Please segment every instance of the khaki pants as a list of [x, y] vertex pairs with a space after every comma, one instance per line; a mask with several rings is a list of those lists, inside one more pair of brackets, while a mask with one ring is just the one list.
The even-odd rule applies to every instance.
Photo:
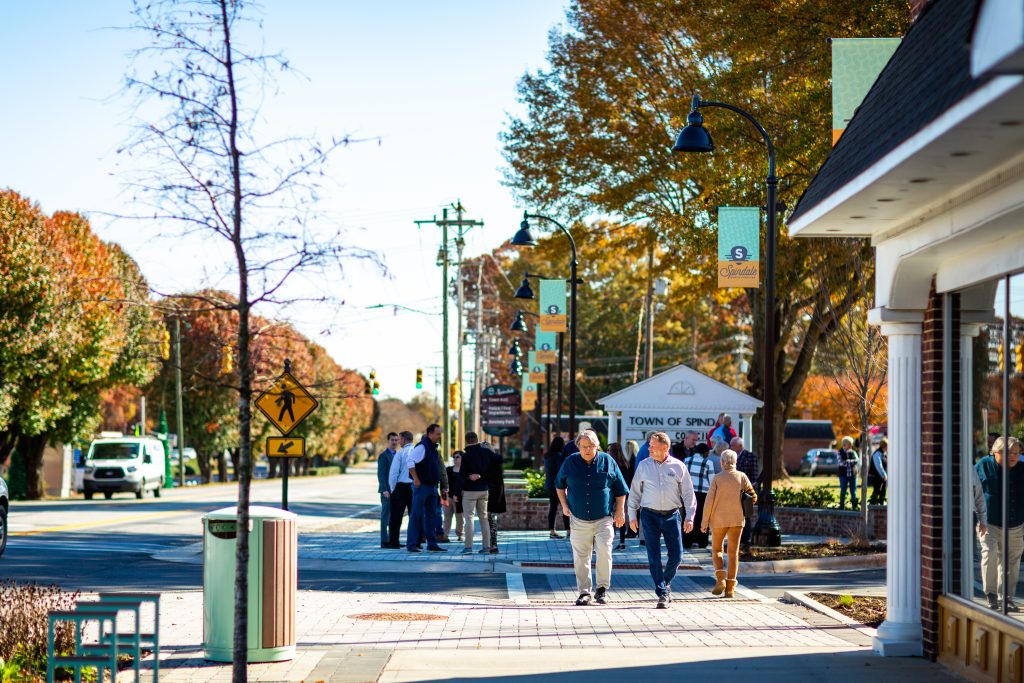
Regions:
[[[981, 557], [983, 589], [986, 595], [997, 594], [1002, 597], [1002, 567], [1003, 563], [1002, 542], [1002, 528], [988, 525], [986, 535], [981, 539]], [[1020, 568], [1022, 551], [1024, 551], [1024, 526], [1009, 527], [1009, 541], [1006, 559], [1008, 566], [1008, 581], [1011, 588], [1008, 594], [1011, 600], [1015, 597]]]
[[735, 581], [738, 571], [738, 557], [742, 527], [735, 526], [722, 528], [712, 528], [712, 552], [713, 566], [716, 571], [723, 569], [723, 541], [728, 540], [728, 563], [727, 578]]
[[570, 516], [570, 540], [572, 548], [578, 593], [590, 593], [593, 586], [591, 574], [592, 564], [592, 555], [596, 549], [597, 559], [597, 588], [609, 588], [612, 566], [612, 552], [614, 537], [613, 517], [609, 516], [596, 520], [583, 520]]
[[448, 536], [452, 527], [454, 517], [455, 526], [457, 535], [461, 536], [463, 532], [463, 527], [464, 513], [460, 513], [456, 511], [457, 503], [449, 497], [448, 506], [444, 507], [444, 536]]
[[462, 496], [463, 510], [464, 543], [466, 548], [473, 548], [474, 527], [473, 516], [475, 510], [481, 527], [483, 543], [482, 547], [486, 549], [491, 547], [490, 528], [487, 513], [488, 491], [464, 491]]

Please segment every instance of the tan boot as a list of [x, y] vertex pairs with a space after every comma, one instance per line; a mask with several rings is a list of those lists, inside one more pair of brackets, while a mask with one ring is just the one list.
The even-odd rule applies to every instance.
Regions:
[[726, 570], [716, 570], [716, 577], [717, 581], [714, 587], [712, 588], [711, 593], [716, 596], [721, 595], [726, 589]]
[[725, 587], [724, 598], [734, 598], [734, 591], [737, 581], [738, 580], [733, 579], [731, 580], [726, 580]]

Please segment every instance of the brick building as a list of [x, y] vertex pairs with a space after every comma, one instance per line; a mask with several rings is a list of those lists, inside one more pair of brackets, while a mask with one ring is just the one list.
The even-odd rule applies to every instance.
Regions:
[[[936, 0], [922, 5], [919, 16], [880, 75], [797, 206], [787, 226], [796, 237], [866, 237], [876, 248], [875, 306], [869, 318], [887, 336], [889, 373], [888, 615], [875, 640], [875, 650], [884, 655], [926, 655], [975, 680], [1021, 681], [1024, 676], [1024, 624], [1013, 600], [1024, 596], [1015, 579], [996, 609], [989, 606], [980, 551], [972, 493], [972, 469], [995, 435], [1022, 436], [1022, 367], [1024, 301], [1024, 4], [1019, 0]], [[1001, 508], [983, 511], [1003, 544], [1022, 530], [992, 525], [1007, 513]]]

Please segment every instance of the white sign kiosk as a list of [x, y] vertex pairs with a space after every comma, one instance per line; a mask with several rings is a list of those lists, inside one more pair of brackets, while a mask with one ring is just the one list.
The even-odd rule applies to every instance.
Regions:
[[762, 401], [745, 394], [684, 365], [678, 365], [645, 380], [598, 400], [609, 416], [608, 441], [624, 443], [631, 438], [641, 444], [653, 431], [665, 431], [674, 442], [681, 441], [687, 431], [694, 430], [705, 440], [721, 412], [732, 415], [734, 429], [743, 437], [749, 449], [757, 447], [752, 438], [752, 415], [763, 405]]

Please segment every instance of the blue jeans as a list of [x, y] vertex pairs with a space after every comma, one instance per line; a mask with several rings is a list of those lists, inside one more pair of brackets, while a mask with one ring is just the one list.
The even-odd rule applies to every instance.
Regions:
[[439, 496], [436, 486], [421, 485], [417, 488], [413, 487], [412, 505], [407, 536], [407, 549], [418, 545], [425, 538], [429, 548], [436, 548], [440, 547], [433, 532], [438, 526], [437, 513]]
[[856, 491], [857, 485], [857, 478], [856, 474], [849, 476], [843, 472], [839, 472], [840, 490], [840, 509], [844, 509], [847, 489], [849, 489], [852, 508], [856, 508], [858, 504]]
[[[640, 511], [640, 522], [643, 529], [651, 576], [654, 582], [656, 594], [660, 597], [664, 595], [678, 569], [682, 552], [681, 516], [678, 510], [668, 515], [664, 515], [642, 507]], [[667, 562], [663, 569], [661, 562], [661, 544], [659, 539], [664, 536], [667, 553]]]
[[380, 494], [381, 507], [380, 524], [381, 544], [389, 544], [390, 507], [390, 497], [385, 497], [383, 493]]

